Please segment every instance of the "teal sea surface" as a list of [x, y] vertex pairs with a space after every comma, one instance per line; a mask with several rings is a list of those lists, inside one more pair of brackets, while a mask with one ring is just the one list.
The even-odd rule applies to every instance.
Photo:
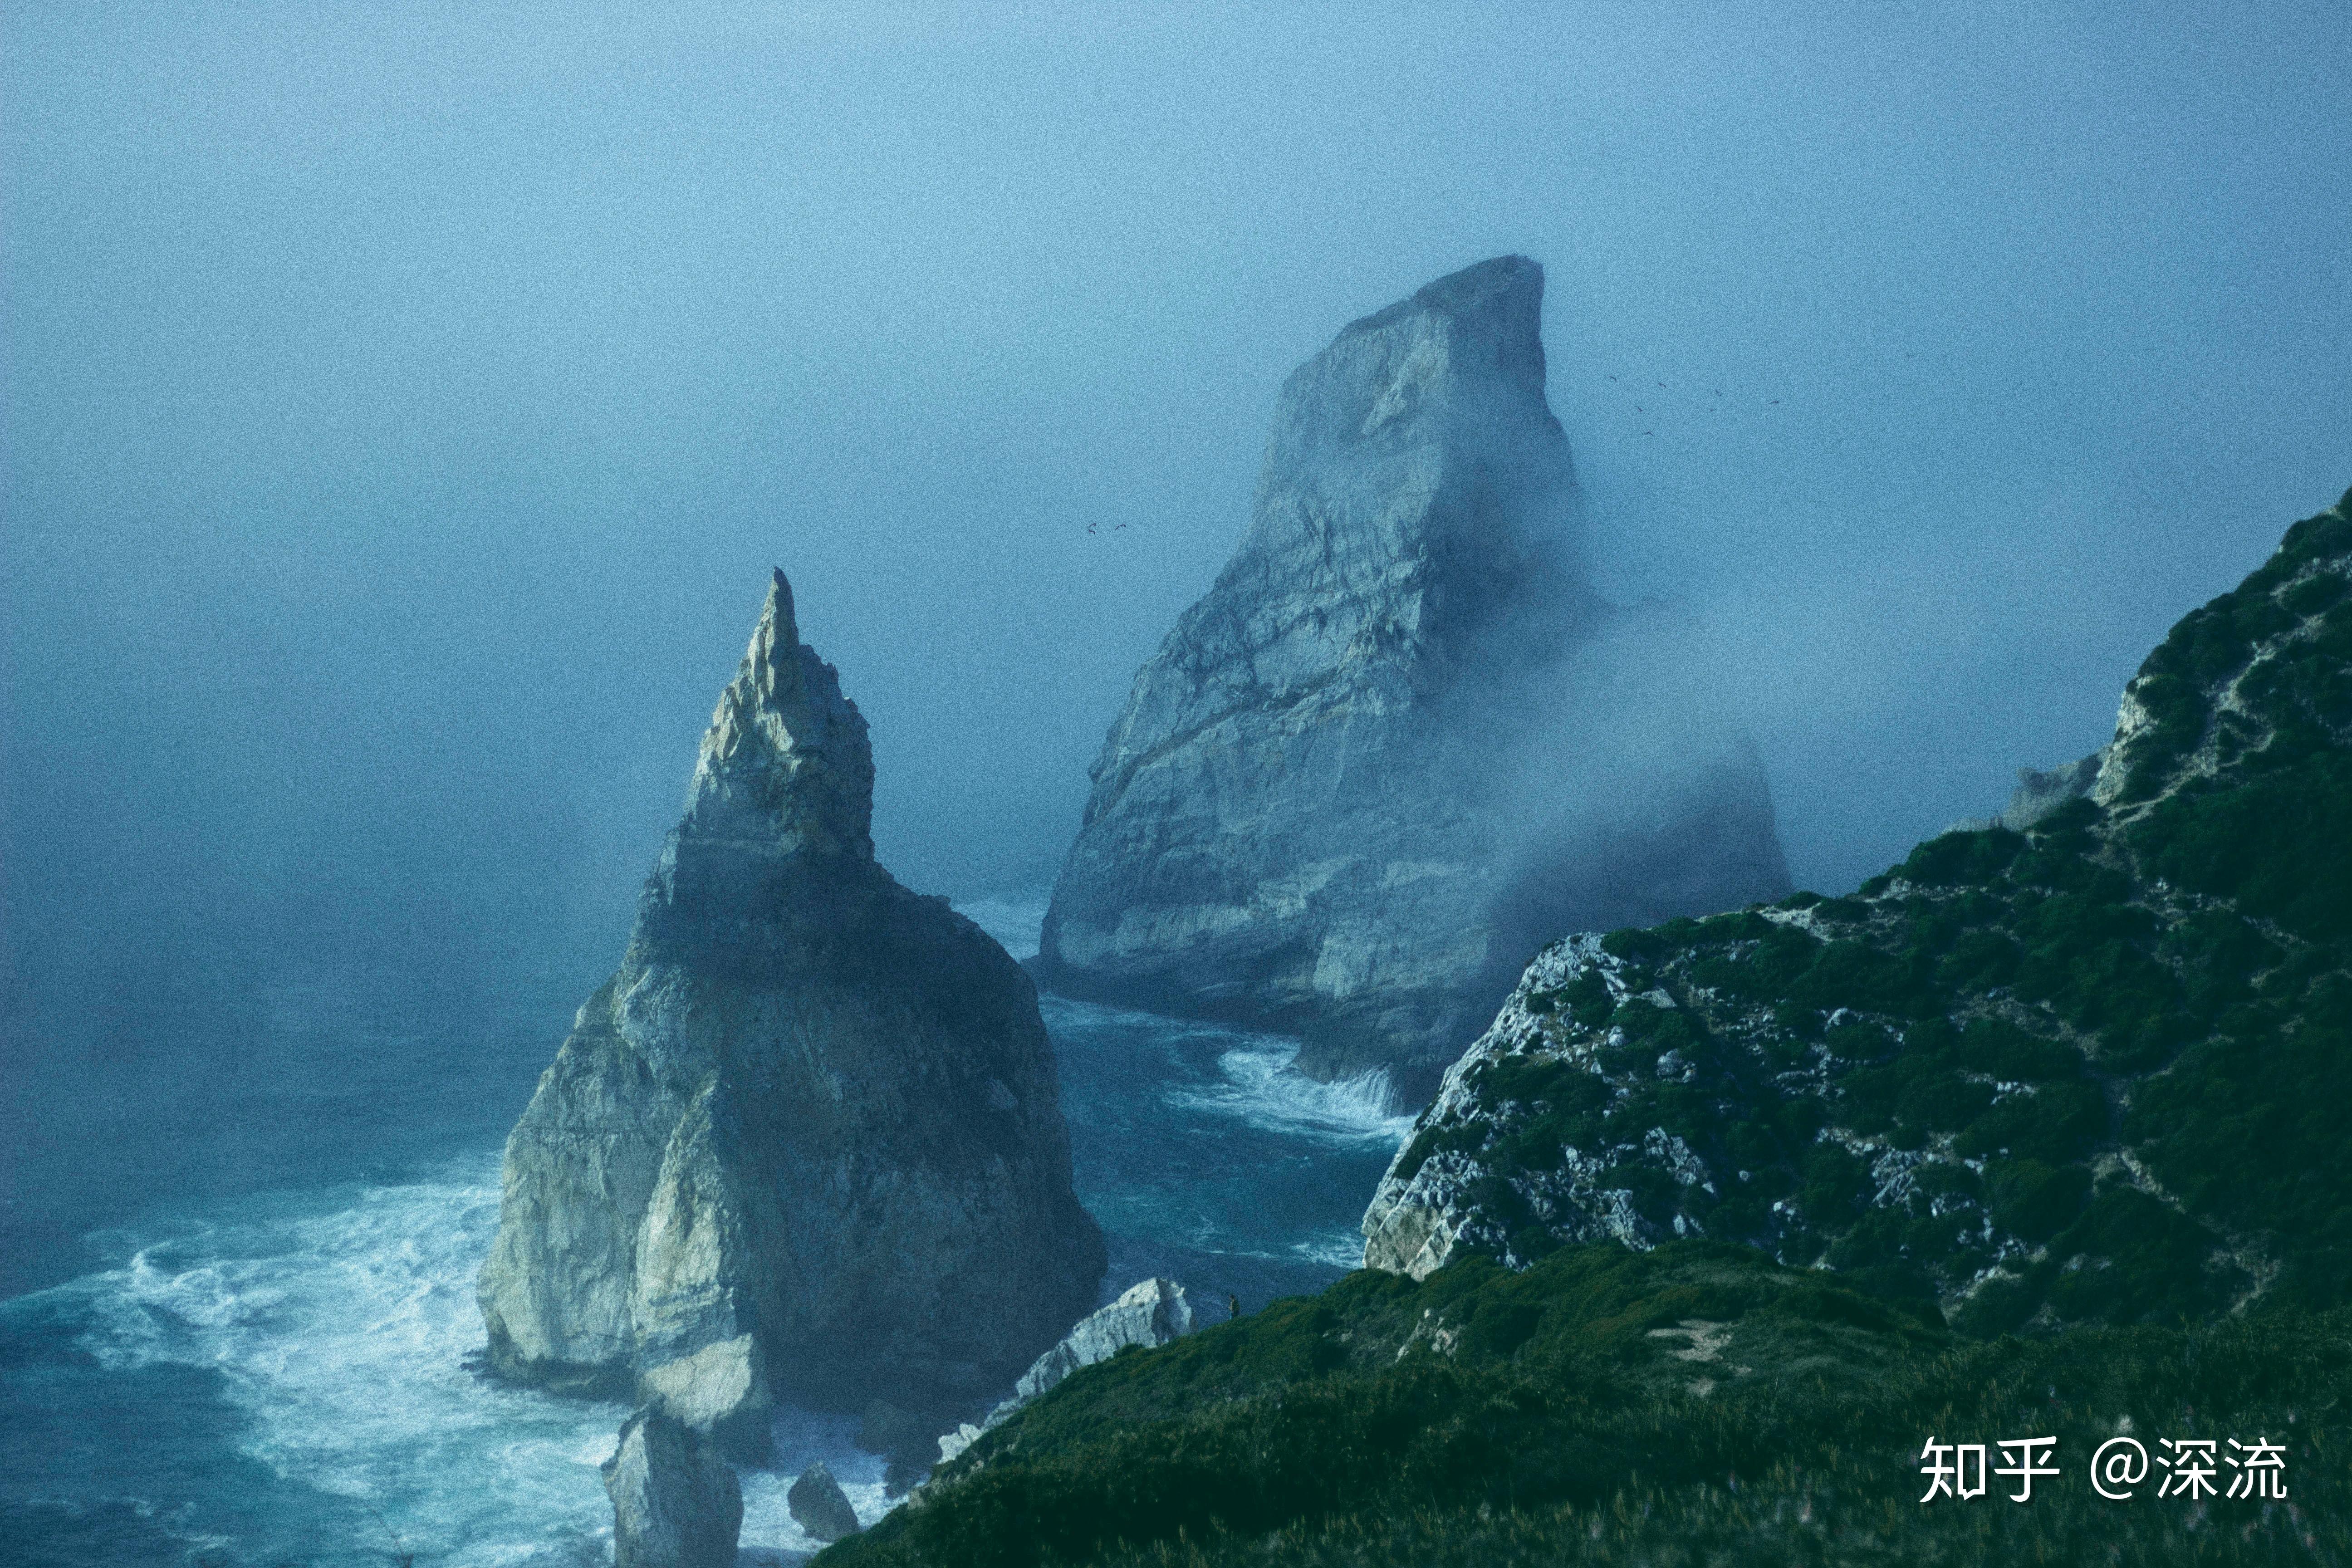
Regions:
[[[115, 1155], [151, 1178], [130, 1221], [77, 1236], [66, 1277], [0, 1301], [0, 1560], [12, 1564], [276, 1568], [279, 1564], [589, 1564], [611, 1561], [611, 1514], [598, 1475], [625, 1407], [546, 1396], [483, 1381], [470, 1364], [484, 1340], [472, 1282], [497, 1226], [499, 1143], [568, 1022], [569, 1005], [541, 985], [471, 998], [437, 992], [403, 1005], [376, 992], [307, 992], [291, 1051], [349, 1063], [336, 1071], [262, 1072], [208, 1120], [264, 1184], [227, 1194], [202, 1181], [203, 1149], [142, 1150], [142, 1121], [126, 1110]], [[1380, 1080], [1317, 1085], [1291, 1069], [1294, 1041], [1046, 997], [1079, 1193], [1110, 1240], [1105, 1297], [1154, 1273], [1183, 1280], [1204, 1313], [1320, 1288], [1356, 1265], [1360, 1212], [1411, 1120], [1391, 1110]], [[854, 1447], [855, 1416], [790, 1409], [780, 1415], [772, 1468], [744, 1473], [746, 1559], [790, 1561], [816, 1546], [788, 1518], [784, 1488], [805, 1463], [823, 1457], [868, 1521], [887, 1508], [881, 1461]], [[974, 899], [962, 906], [1019, 956], [1034, 951], [1039, 898]]]

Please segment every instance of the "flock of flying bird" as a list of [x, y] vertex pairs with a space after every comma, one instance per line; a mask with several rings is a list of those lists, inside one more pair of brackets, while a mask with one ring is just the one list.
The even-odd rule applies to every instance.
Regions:
[[[1636, 414], [1647, 413], [1645, 407], [1638, 404], [1633, 405]], [[1620, 377], [1612, 374], [1605, 378], [1612, 384], [1619, 383]], [[1667, 390], [1667, 384], [1659, 380], [1654, 384], [1659, 390]], [[1720, 398], [1725, 395], [1721, 389], [1712, 389], [1714, 397]], [[1777, 405], [1782, 401], [1777, 397], [1769, 400], [1767, 405]], [[1644, 429], [1642, 434], [1645, 437], [1654, 437], [1655, 432]]]

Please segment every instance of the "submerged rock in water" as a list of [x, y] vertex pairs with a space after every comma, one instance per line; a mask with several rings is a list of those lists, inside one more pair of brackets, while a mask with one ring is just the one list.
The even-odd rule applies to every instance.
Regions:
[[[1416, 1103], [1480, 1029], [1532, 952], [1557, 934], [1738, 906], [1790, 889], [1755, 749], [1720, 725], [1664, 711], [1655, 669], [1688, 655], [1660, 651], [1643, 686], [1618, 670], [1579, 669], [1572, 657], [1642, 618], [1604, 604], [1577, 569], [1577, 488], [1567, 439], [1546, 403], [1539, 266], [1508, 256], [1460, 271], [1346, 329], [1284, 385], [1247, 538], [1144, 667], [1094, 766], [1084, 825], [1054, 890], [1035, 970], [1055, 989], [1182, 1015], [1226, 1017], [1303, 1035], [1300, 1068], [1328, 1079], [1381, 1068]], [[1646, 773], [1615, 765], [1643, 751]]]
[[794, 1481], [787, 1492], [787, 1505], [792, 1517], [811, 1537], [827, 1543], [860, 1531], [861, 1526], [845, 1493], [822, 1460], [813, 1462]]
[[1091, 1300], [1106, 1262], [1100, 1233], [1075, 1198], [1055, 1067], [1029, 979], [998, 944], [940, 900], [908, 892], [875, 861], [869, 830], [873, 772], [865, 721], [841, 692], [835, 671], [798, 640], [789, 585], [779, 572], [748, 651], [705, 733], [687, 808], [647, 882], [622, 967], [589, 1001], [507, 1144], [501, 1226], [478, 1282], [494, 1370], [521, 1381], [581, 1389], [628, 1388], [747, 1458], [765, 1452], [769, 1413], [779, 1394], [843, 1408], [879, 1396], [942, 1413], [1003, 1385]]
[[713, 1445], [681, 1422], [649, 1405], [635, 1413], [621, 1428], [616, 1451], [602, 1467], [603, 1480], [614, 1507], [614, 1568], [726, 1568], [735, 1560], [742, 1515], [740, 1486], [732, 1470]]
[[980, 1436], [1079, 1369], [1108, 1359], [1129, 1346], [1157, 1347], [1192, 1331], [1196, 1322], [1184, 1287], [1173, 1281], [1157, 1278], [1133, 1285], [1115, 1300], [1077, 1322], [1065, 1338], [1035, 1361], [1016, 1383], [1013, 1395], [992, 1409], [982, 1426], [966, 1423], [939, 1439], [940, 1463], [958, 1458]]

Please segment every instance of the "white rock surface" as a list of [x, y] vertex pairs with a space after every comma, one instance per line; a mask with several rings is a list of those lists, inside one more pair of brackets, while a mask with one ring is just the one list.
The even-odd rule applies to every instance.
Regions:
[[1029, 978], [976, 924], [898, 884], [874, 860], [869, 827], [873, 770], [866, 724], [829, 667], [798, 639], [789, 584], [777, 574], [746, 656], [704, 737], [686, 811], [648, 879], [621, 969], [587, 1004], [507, 1145], [501, 1226], [478, 1281], [493, 1369], [520, 1382], [637, 1394], [751, 1459], [764, 1453], [776, 1397], [852, 1409], [877, 1397], [942, 1415], [1007, 1382], [1093, 1298], [1105, 1264], [1100, 1233], [1075, 1198], [1055, 1067]]
[[1195, 1320], [1183, 1286], [1159, 1277], [1131, 1286], [1114, 1301], [1078, 1321], [1063, 1340], [1038, 1358], [1015, 1384], [1014, 1404], [1032, 1400], [1080, 1368], [1106, 1360], [1129, 1345], [1157, 1347], [1192, 1331]]
[[[1557, 991], [1589, 972], [1598, 972], [1619, 1000], [1628, 994], [1621, 963], [1602, 949], [1598, 934], [1580, 932], [1548, 948], [1529, 965], [1484, 1035], [1447, 1070], [1435, 1100], [1420, 1114], [1415, 1139], [1398, 1152], [1361, 1221], [1365, 1267], [1422, 1279], [1444, 1267], [1469, 1245], [1507, 1257], [1504, 1237], [1472, 1196], [1486, 1172], [1476, 1162], [1458, 1152], [1442, 1151], [1413, 1163], [1414, 1144], [1421, 1133], [1486, 1114], [1471, 1088], [1472, 1076], [1486, 1063], [1532, 1048], [1542, 1050], [1540, 1021], [1528, 1007], [1531, 996]], [[1581, 1151], [1566, 1150], [1556, 1168], [1543, 1174], [1546, 1190], [1528, 1194], [1565, 1239], [1578, 1242], [1612, 1238], [1640, 1248], [1655, 1240], [1633, 1209], [1630, 1193], [1609, 1184], [1607, 1163]], [[1689, 1160], [1675, 1139], [1664, 1157]]]
[[1078, 1321], [1063, 1340], [1037, 1359], [1016, 1383], [1013, 1396], [994, 1407], [981, 1426], [967, 1423], [940, 1439], [941, 1464], [957, 1458], [983, 1434], [1080, 1368], [1108, 1360], [1128, 1346], [1157, 1347], [1192, 1332], [1196, 1321], [1184, 1288], [1175, 1281], [1156, 1278], [1131, 1286], [1115, 1300]]

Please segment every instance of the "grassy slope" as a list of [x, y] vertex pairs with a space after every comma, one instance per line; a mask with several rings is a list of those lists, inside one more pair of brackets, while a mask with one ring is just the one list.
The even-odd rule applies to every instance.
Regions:
[[[1591, 974], [1516, 1000], [1525, 1029], [1485, 1063], [1457, 1113], [1426, 1123], [1405, 1164], [1443, 1152], [1472, 1168], [1476, 1241], [1519, 1269], [1472, 1254], [1421, 1283], [1370, 1272], [1170, 1346], [1085, 1370], [979, 1444], [906, 1510], [824, 1555], [825, 1568], [858, 1564], [2121, 1562], [2342, 1561], [2352, 1550], [2345, 1483], [2352, 1316], [2326, 1310], [2352, 1279], [2352, 1051], [2351, 603], [2352, 526], [2338, 510], [2297, 526], [2272, 563], [2178, 627], [2131, 689], [2147, 720], [2119, 751], [2125, 788], [2016, 833], [1948, 834], [1857, 893], [1612, 937], [1612, 985]], [[2088, 1456], [2127, 1417], [2141, 1436], [2265, 1437], [2288, 1443], [2290, 1505], [2100, 1500], [2087, 1486]], [[1918, 1505], [1917, 1452], [1930, 1433], [1952, 1441], [2056, 1433], [2067, 1475], [2031, 1502]], [[1674, 1218], [1835, 1271], [1796, 1268], [1723, 1241], [1561, 1246], [1559, 1172], [1597, 1159], [1655, 1234]], [[1657, 1165], [1651, 1128], [1672, 1131], [1714, 1176], [1714, 1193]]]
[[[1708, 1562], [1974, 1562], [2013, 1552], [2025, 1561], [2260, 1562], [2352, 1549], [2341, 1474], [2352, 1388], [2352, 1321], [2277, 1315], [2200, 1331], [2092, 1328], [2042, 1342], [1969, 1340], [1895, 1305], [1721, 1243], [1680, 1242], [1641, 1255], [1610, 1243], [1561, 1250], [1518, 1274], [1474, 1258], [1418, 1283], [1370, 1272], [1153, 1352], [1130, 1352], [1075, 1376], [987, 1439], [908, 1509], [821, 1558], [824, 1568], [881, 1565]], [[2100, 1502], [2083, 1466], [2125, 1415], [2146, 1436], [2265, 1436], [2288, 1443], [2291, 1511], [2250, 1503]], [[1920, 1509], [1916, 1454], [1930, 1432], [1949, 1442], [2056, 1434], [2065, 1477], [2021, 1508], [2001, 1500]]]

